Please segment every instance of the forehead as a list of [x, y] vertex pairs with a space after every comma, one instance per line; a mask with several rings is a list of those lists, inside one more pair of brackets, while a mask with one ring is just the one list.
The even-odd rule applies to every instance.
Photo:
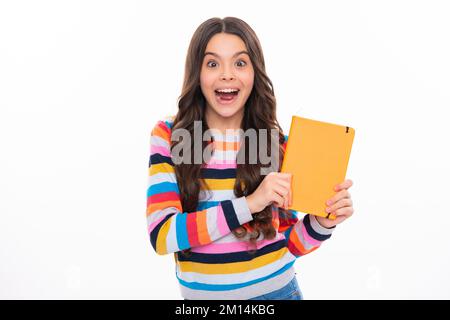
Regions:
[[246, 46], [242, 39], [238, 36], [232, 34], [222, 33], [218, 33], [213, 36], [208, 43], [205, 52], [213, 52], [223, 57], [229, 57], [233, 56], [237, 52], [247, 50]]

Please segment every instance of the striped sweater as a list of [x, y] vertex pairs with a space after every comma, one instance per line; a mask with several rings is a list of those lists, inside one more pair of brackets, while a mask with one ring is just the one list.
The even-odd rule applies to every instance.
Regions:
[[[212, 135], [215, 139], [213, 156], [201, 170], [201, 177], [209, 189], [200, 189], [198, 208], [196, 212], [184, 212], [181, 205], [180, 195], [170, 151], [173, 116], [157, 122], [151, 132], [146, 214], [149, 238], [153, 249], [160, 255], [174, 253], [176, 268], [176, 276], [179, 282], [182, 296], [187, 299], [248, 299], [265, 294], [281, 288], [295, 277], [294, 263], [297, 258], [315, 250], [330, 236], [334, 228], [330, 229], [322, 227], [312, 215], [305, 215], [301, 220], [296, 211], [290, 210], [293, 215], [291, 219], [280, 219], [281, 212], [276, 207], [272, 207], [273, 218], [272, 223], [277, 231], [276, 237], [270, 240], [258, 238], [255, 252], [249, 254], [248, 250], [255, 248], [249, 245], [248, 236], [238, 239], [231, 231], [240, 226], [248, 227], [248, 223], [253, 219], [244, 196], [237, 199], [233, 192], [236, 175], [236, 156], [239, 146], [239, 134], [224, 135], [216, 132]], [[180, 251], [188, 248], [192, 250], [189, 256], [183, 255]]]

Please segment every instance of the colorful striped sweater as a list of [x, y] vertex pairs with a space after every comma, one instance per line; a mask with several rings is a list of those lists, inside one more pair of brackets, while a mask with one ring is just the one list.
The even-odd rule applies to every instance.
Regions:
[[[176, 276], [179, 282], [182, 296], [187, 299], [203, 299], [207, 300], [224, 299], [248, 299], [265, 294], [281, 288], [295, 277], [294, 263], [297, 258], [315, 250], [330, 236], [334, 229], [323, 228], [312, 215], [306, 215], [300, 220], [296, 211], [290, 210], [294, 216], [290, 219], [280, 219], [281, 211], [272, 206], [273, 218], [272, 223], [278, 232], [273, 240], [262, 239], [262, 234], [256, 244], [256, 252], [251, 253], [247, 251], [254, 248], [249, 245], [248, 235], [242, 239], [235, 237], [232, 230], [253, 220], [244, 196], [237, 199], [233, 191], [236, 174], [236, 156], [239, 146], [239, 135], [223, 135], [217, 132], [213, 134], [215, 141], [213, 156], [201, 171], [201, 176], [210, 190], [200, 190], [198, 207], [196, 212], [184, 212], [181, 206], [180, 195], [170, 151], [173, 116], [157, 122], [151, 133], [149, 170], [147, 196], [147, 221], [149, 238], [152, 246], [159, 255], [174, 253], [176, 268]], [[188, 248], [192, 250], [189, 256], [183, 255], [180, 251]]]

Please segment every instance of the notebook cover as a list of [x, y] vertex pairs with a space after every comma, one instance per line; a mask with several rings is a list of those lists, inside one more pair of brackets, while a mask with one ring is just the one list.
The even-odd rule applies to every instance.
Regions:
[[325, 201], [335, 195], [334, 186], [344, 181], [347, 169], [355, 132], [353, 128], [346, 126], [293, 116], [283, 162], [281, 172], [292, 173], [292, 203], [289, 209], [324, 217], [335, 219], [334, 214], [330, 215], [325, 211], [326, 207]]

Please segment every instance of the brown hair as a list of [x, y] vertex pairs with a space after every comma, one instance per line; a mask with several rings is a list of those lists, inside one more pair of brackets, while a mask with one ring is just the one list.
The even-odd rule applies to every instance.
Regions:
[[[272, 83], [266, 73], [263, 54], [260, 43], [255, 33], [247, 23], [235, 17], [227, 17], [223, 19], [212, 18], [202, 23], [194, 33], [189, 46], [187, 54], [182, 92], [178, 100], [178, 111], [175, 117], [172, 130], [180, 129], [182, 128], [188, 130], [193, 138], [194, 121], [202, 121], [202, 130], [206, 131], [208, 127], [204, 118], [206, 103], [200, 87], [200, 75], [205, 49], [210, 39], [217, 33], [226, 33], [239, 36], [246, 45], [254, 70], [254, 83], [253, 88], [246, 102], [241, 127], [244, 131], [253, 128], [259, 133], [258, 129], [266, 129], [269, 133], [271, 129], [279, 130], [279, 148], [280, 164], [284, 154], [282, 147], [285, 140], [284, 135], [276, 118], [276, 101]], [[197, 210], [200, 187], [207, 188], [200, 177], [202, 164], [193, 164], [193, 154], [191, 164], [181, 164], [174, 166], [180, 192], [183, 211], [192, 212]], [[237, 164], [236, 181], [234, 188], [234, 194], [238, 197], [246, 196], [254, 192], [264, 178], [259, 172], [263, 166], [258, 159], [257, 164], [249, 164], [248, 157], [248, 151], [245, 155], [245, 164]], [[262, 231], [265, 239], [273, 239], [276, 235], [276, 231], [272, 224], [272, 218], [271, 205], [253, 215], [253, 220], [248, 223], [249, 230], [253, 230], [250, 234], [250, 243], [255, 244]], [[247, 229], [241, 226], [232, 231], [236, 237], [243, 238], [247, 233]], [[245, 138], [245, 150], [249, 150], [249, 141]], [[203, 149], [210, 143], [203, 141]], [[270, 143], [268, 145], [267, 153], [270, 157]], [[283, 215], [288, 219], [291, 215], [287, 212]], [[195, 140], [191, 139], [191, 151]], [[172, 148], [176, 145], [182, 141], [172, 143]], [[257, 153], [259, 156], [259, 140]], [[183, 250], [183, 254], [191, 250]], [[268, 137], [270, 141], [270, 133]]]

